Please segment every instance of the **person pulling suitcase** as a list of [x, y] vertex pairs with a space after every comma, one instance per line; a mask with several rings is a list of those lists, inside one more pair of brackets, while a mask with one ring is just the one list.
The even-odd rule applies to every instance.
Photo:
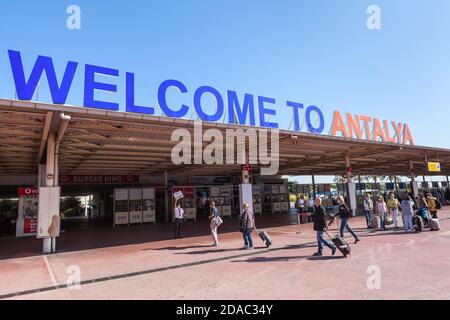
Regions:
[[322, 199], [319, 197], [315, 199], [315, 203], [314, 212], [312, 216], [313, 217], [314, 231], [316, 231], [318, 250], [313, 256], [319, 257], [323, 255], [323, 245], [324, 245], [331, 249], [331, 252], [334, 257], [337, 249], [335, 245], [330, 241], [324, 239], [324, 232], [328, 229], [326, 221], [326, 211], [322, 204]]
[[243, 205], [243, 211], [240, 216], [240, 231], [243, 233], [244, 245], [243, 249], [249, 250], [253, 250], [253, 245], [252, 232], [255, 227], [255, 220], [253, 212], [249, 209], [249, 204], [245, 203]]

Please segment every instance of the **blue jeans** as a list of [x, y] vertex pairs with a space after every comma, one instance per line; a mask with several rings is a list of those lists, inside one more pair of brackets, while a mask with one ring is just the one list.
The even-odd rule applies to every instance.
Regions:
[[380, 230], [385, 230], [385, 220], [386, 214], [381, 214], [380, 217]]
[[366, 220], [367, 226], [369, 229], [370, 227], [371, 211], [366, 210], [365, 213]]
[[253, 247], [253, 242], [251, 234], [252, 234], [253, 229], [251, 228], [247, 228], [243, 233], [244, 243], [246, 247]]
[[357, 241], [358, 237], [351, 227], [350, 227], [349, 223], [349, 219], [347, 218], [342, 218], [341, 222], [340, 231], [340, 235], [343, 239], [344, 237], [344, 230], [347, 229], [347, 232], [348, 230]]
[[404, 227], [405, 231], [412, 231], [413, 229], [412, 215], [410, 214], [404, 214], [403, 217]]
[[322, 231], [316, 231], [317, 237], [318, 248], [318, 252], [322, 253], [323, 249], [323, 244], [329, 248], [331, 249], [335, 247], [334, 246], [331, 241], [325, 240], [323, 237], [324, 232]]

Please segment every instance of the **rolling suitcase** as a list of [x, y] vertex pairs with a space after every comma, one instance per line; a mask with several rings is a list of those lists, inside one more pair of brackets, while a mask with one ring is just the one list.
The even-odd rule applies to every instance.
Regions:
[[370, 229], [378, 229], [378, 220], [376, 216], [372, 216], [369, 221], [369, 225]]
[[260, 230], [256, 230], [256, 231], [268, 249], [272, 245], [272, 241], [268, 233], [264, 230], [258, 231]]
[[329, 233], [325, 230], [324, 230], [327, 235], [340, 252], [342, 253], [345, 258], [347, 258], [347, 256], [351, 254], [351, 248], [345, 240], [338, 235], [331, 237]]
[[433, 231], [439, 231], [440, 229], [440, 224], [438, 219], [431, 219], [430, 222], [430, 230]]
[[416, 215], [414, 216], [413, 217], [413, 228], [415, 232], [421, 232], [423, 229], [423, 225], [421, 217], [420, 217]]

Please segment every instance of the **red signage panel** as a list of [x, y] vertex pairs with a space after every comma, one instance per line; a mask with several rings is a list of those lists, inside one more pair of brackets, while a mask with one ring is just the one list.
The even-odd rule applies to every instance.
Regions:
[[39, 189], [35, 187], [22, 187], [18, 188], [18, 195], [21, 196], [37, 196], [39, 193]]
[[60, 184], [124, 184], [139, 183], [139, 175], [60, 175]]

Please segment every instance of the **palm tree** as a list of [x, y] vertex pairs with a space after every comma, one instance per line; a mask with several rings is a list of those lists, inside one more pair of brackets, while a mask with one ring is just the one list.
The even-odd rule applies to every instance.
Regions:
[[387, 181], [392, 182], [397, 181], [401, 181], [401, 177], [397, 176], [392, 176], [383, 175], [379, 176], [361, 176], [361, 180], [364, 181], [370, 181], [370, 180], [379, 182], [377, 181], [385, 182]]
[[347, 179], [343, 176], [335, 176], [334, 181], [334, 183], [346, 183], [347, 181]]
[[297, 192], [297, 181], [289, 181], [288, 183], [289, 193], [294, 194], [298, 193]]

